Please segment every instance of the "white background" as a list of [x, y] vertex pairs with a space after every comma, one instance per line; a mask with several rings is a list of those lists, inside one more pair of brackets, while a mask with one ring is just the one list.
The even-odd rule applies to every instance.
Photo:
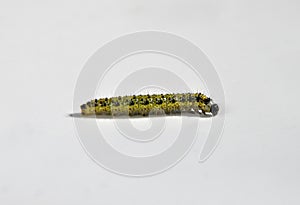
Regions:
[[[8, 1], [0, 0], [0, 91], [1, 95], [0, 140], [0, 204], [81, 204], [144, 204], [215, 204], [300, 204], [300, 154], [298, 94], [299, 83], [300, 25], [299, 1], [259, 0], [250, 0], [246, 1], [228, 0], [143, 1], [139, 0], [115, 1], [66, 1]], [[72, 111], [72, 98], [77, 76], [90, 55], [105, 43], [124, 34], [142, 30], [160, 30], [174, 33], [192, 41], [206, 53], [216, 68], [224, 87], [226, 99], [226, 122], [221, 142], [209, 160], [202, 164], [197, 163], [199, 147], [194, 147], [187, 157], [176, 166], [162, 174], [146, 178], [131, 178], [115, 175], [101, 168], [87, 156], [76, 137], [72, 119], [65, 116]]]

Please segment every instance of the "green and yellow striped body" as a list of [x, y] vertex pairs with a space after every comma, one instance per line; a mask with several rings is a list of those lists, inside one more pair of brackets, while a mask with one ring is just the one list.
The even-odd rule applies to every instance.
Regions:
[[161, 94], [143, 95], [123, 96], [108, 98], [102, 98], [89, 101], [85, 104], [81, 105], [81, 113], [84, 115], [111, 115], [115, 116], [122, 115], [127, 115], [132, 116], [139, 115], [146, 116], [150, 115], [173, 114], [185, 112], [194, 112], [198, 113], [216, 115], [218, 111], [218, 106], [212, 102], [212, 100], [203, 94], [199, 93], [180, 93], [178, 94]]

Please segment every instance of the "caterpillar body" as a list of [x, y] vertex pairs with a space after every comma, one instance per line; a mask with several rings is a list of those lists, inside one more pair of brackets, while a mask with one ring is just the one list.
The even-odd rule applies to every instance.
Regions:
[[171, 114], [186, 113], [198, 113], [201, 115], [210, 116], [214, 116], [218, 114], [219, 109], [218, 105], [214, 103], [212, 99], [201, 93], [180, 93], [176, 94], [161, 94], [143, 95], [121, 96], [116, 97], [95, 99], [90, 101], [80, 106], [82, 115], [110, 115], [114, 116], [125, 115], [131, 116], [140, 115], [144, 116], [153, 115]]

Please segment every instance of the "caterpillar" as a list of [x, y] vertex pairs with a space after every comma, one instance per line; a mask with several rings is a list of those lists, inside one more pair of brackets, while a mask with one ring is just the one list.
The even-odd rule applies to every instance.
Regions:
[[94, 99], [80, 106], [82, 115], [107, 115], [118, 116], [123, 115], [134, 116], [139, 115], [143, 116], [168, 114], [189, 113], [198, 113], [201, 115], [210, 116], [214, 116], [218, 114], [219, 108], [217, 104], [213, 102], [213, 100], [201, 93], [179, 93], [177, 94], [162, 94], [122, 96], [107, 98]]

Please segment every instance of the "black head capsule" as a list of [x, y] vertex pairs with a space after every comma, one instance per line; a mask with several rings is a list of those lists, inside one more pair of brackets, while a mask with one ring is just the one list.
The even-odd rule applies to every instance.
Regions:
[[84, 104], [79, 107], [82, 109], [86, 109], [86, 104]]

